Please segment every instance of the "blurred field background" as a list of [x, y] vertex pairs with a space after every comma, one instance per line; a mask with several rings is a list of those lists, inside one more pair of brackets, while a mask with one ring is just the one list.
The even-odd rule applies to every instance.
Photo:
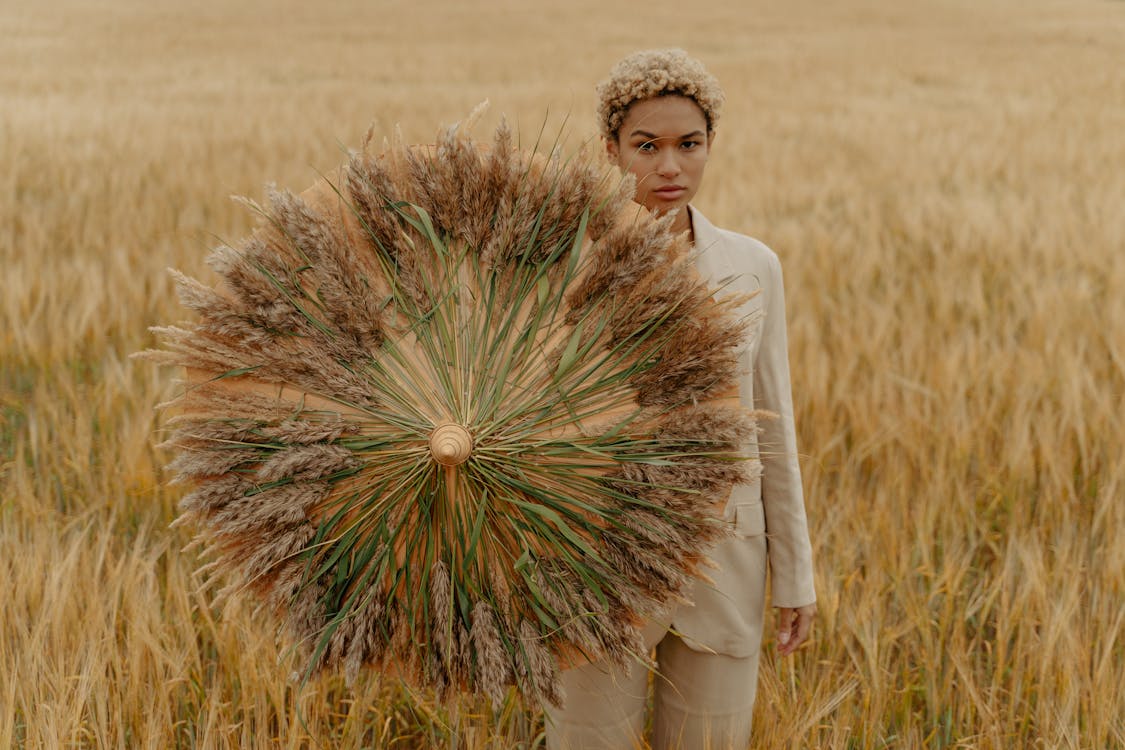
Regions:
[[168, 529], [182, 488], [166, 486], [153, 406], [173, 392], [173, 374], [126, 358], [152, 342], [147, 326], [183, 319], [164, 268], [173, 266], [210, 280], [202, 259], [218, 239], [237, 240], [253, 221], [228, 195], [261, 196], [266, 181], [301, 190], [368, 130], [420, 141], [490, 98], [481, 136], [505, 114], [527, 140], [565, 128], [568, 149], [594, 137], [592, 87], [620, 56], [641, 47], [677, 45], [703, 58], [729, 94], [699, 206], [718, 224], [758, 236], [777, 250], [786, 269], [794, 388], [820, 599], [815, 641], [785, 662], [764, 646], [755, 748], [1122, 748], [1125, 740], [1125, 3], [1087, 0], [709, 2], [341, 2], [172, 2], [48, 0], [0, 7], [0, 747], [210, 748], [536, 747], [542, 721], [511, 702], [495, 715], [471, 704], [452, 714], [373, 680], [350, 691], [332, 677], [302, 687], [286, 680], [294, 665], [268, 626], [237, 604], [218, 618], [182, 529]]

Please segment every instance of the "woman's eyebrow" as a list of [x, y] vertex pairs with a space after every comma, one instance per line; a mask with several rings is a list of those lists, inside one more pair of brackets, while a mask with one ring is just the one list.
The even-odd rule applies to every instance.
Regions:
[[[648, 140], [658, 140], [662, 138], [655, 134], [638, 129], [630, 133], [630, 138], [639, 136]], [[665, 138], [671, 138], [679, 140], [698, 138], [704, 135], [703, 131], [696, 130], [690, 133], [676, 137], [674, 136]]]

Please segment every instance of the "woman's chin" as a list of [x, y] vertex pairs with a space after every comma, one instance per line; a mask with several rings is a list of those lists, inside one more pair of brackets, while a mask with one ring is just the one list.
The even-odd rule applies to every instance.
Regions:
[[650, 197], [644, 201], [643, 205], [652, 212], [659, 216], [662, 216], [682, 209], [687, 205], [688, 201], [685, 197], [681, 199], [673, 200], [654, 199]]

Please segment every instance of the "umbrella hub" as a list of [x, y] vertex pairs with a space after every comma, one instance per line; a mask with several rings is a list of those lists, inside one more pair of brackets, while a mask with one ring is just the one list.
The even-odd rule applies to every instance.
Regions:
[[431, 434], [429, 446], [432, 455], [435, 461], [445, 466], [456, 466], [469, 459], [473, 446], [473, 439], [468, 429], [461, 425], [452, 423], [445, 423], [437, 426]]

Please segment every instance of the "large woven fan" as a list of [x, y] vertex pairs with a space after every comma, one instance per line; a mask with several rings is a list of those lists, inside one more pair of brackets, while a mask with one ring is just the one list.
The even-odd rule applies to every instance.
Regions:
[[192, 325], [158, 329], [166, 348], [147, 356], [188, 368], [187, 388], [174, 403], [175, 469], [194, 486], [181, 505], [238, 591], [249, 590], [282, 619], [306, 648], [309, 669], [374, 667], [440, 690], [477, 690], [498, 699], [513, 684], [531, 701], [559, 701], [557, 668], [589, 658], [623, 660], [642, 656], [638, 627], [681, 595], [712, 543], [727, 532], [713, 511], [750, 468], [737, 451], [754, 423], [731, 395], [745, 323], [696, 276], [686, 243], [628, 201], [633, 186], [609, 177], [585, 154], [567, 160], [518, 150], [502, 126], [491, 144], [478, 144], [454, 126], [432, 147], [389, 146], [378, 156], [364, 148], [339, 173], [302, 194], [272, 193], [262, 226], [236, 248], [218, 247], [209, 260], [223, 280], [216, 290], [178, 274], [180, 299], [200, 317]]

